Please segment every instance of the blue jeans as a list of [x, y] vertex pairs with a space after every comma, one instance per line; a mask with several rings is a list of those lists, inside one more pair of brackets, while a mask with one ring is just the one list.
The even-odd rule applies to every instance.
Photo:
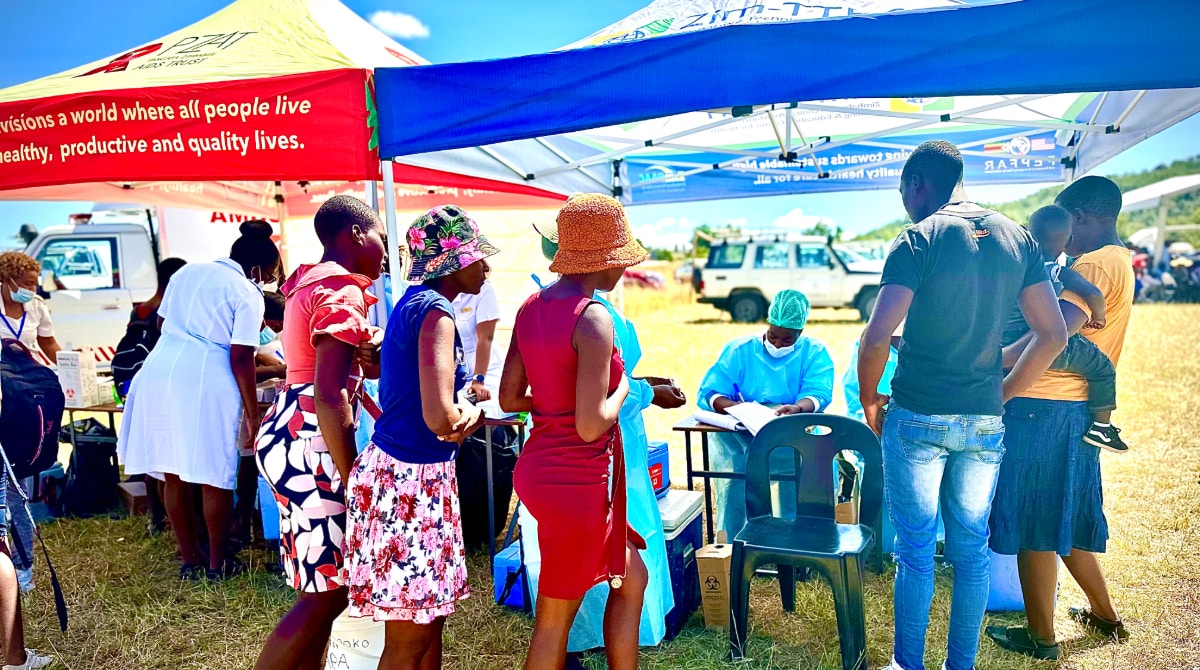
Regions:
[[904, 670], [925, 670], [924, 651], [934, 587], [934, 560], [939, 500], [946, 528], [945, 558], [954, 566], [954, 575], [946, 670], [969, 670], [973, 668], [989, 591], [988, 521], [1002, 455], [1004, 427], [1001, 416], [930, 416], [912, 413], [893, 402], [886, 416], [882, 440], [885, 502], [896, 530], [898, 563], [894, 599], [895, 621], [894, 661]]

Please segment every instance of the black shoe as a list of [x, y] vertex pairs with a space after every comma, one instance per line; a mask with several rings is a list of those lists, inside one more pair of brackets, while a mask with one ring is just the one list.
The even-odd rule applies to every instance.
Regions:
[[215, 582], [234, 577], [246, 571], [247, 567], [243, 562], [235, 557], [230, 557], [225, 559], [220, 569], [208, 569], [205, 574], [206, 579]]
[[1128, 639], [1129, 633], [1121, 621], [1113, 622], [1100, 617], [1088, 609], [1074, 607], [1069, 609], [1069, 616], [1087, 629], [1108, 638], [1123, 642]]
[[203, 565], [193, 564], [183, 564], [180, 569], [180, 581], [197, 581], [205, 576], [206, 570]]
[[1113, 452], [1122, 454], [1127, 452], [1129, 447], [1120, 437], [1120, 429], [1112, 425], [1102, 426], [1094, 422], [1082, 438], [1083, 442], [1096, 447], [1106, 449]]
[[1032, 637], [1027, 628], [1019, 627], [988, 626], [985, 630], [986, 635], [1002, 648], [1012, 652], [1019, 653], [1040, 660], [1058, 660], [1060, 656], [1060, 649], [1058, 644], [1048, 645], [1041, 644]]

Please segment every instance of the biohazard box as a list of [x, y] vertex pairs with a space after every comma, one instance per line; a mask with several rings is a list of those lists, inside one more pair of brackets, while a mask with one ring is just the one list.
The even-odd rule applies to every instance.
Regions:
[[732, 551], [732, 545], [724, 542], [723, 532], [718, 538], [719, 543], [707, 545], [696, 552], [696, 557], [704, 619], [708, 628], [722, 630], [727, 629], [730, 610], [730, 590], [729, 585]]

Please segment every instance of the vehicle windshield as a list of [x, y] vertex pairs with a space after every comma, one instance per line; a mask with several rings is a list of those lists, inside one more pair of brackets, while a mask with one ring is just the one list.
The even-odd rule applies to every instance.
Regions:
[[857, 262], [861, 262], [870, 260], [868, 257], [860, 253], [844, 247], [834, 246], [833, 249], [835, 253], [844, 264], [848, 264]]

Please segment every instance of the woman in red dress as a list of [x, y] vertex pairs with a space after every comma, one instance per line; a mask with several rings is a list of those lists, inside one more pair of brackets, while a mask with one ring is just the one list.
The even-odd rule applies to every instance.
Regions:
[[561, 275], [560, 281], [529, 298], [518, 313], [499, 392], [501, 407], [506, 411], [531, 411], [534, 425], [514, 471], [514, 487], [538, 525], [542, 564], [534, 630], [525, 669], [563, 668], [569, 631], [586, 591], [598, 583], [608, 581], [611, 589], [605, 614], [604, 633], [609, 669], [622, 670], [637, 667], [639, 619], [648, 575], [638, 551], [646, 545], [626, 522], [624, 468], [618, 413], [628, 391], [621, 360], [614, 344], [613, 324], [606, 309], [592, 299], [594, 292], [614, 289], [626, 268], [642, 262], [648, 254], [633, 238], [620, 203], [606, 195], [588, 194], [571, 197], [558, 214], [559, 248], [550, 270]]

